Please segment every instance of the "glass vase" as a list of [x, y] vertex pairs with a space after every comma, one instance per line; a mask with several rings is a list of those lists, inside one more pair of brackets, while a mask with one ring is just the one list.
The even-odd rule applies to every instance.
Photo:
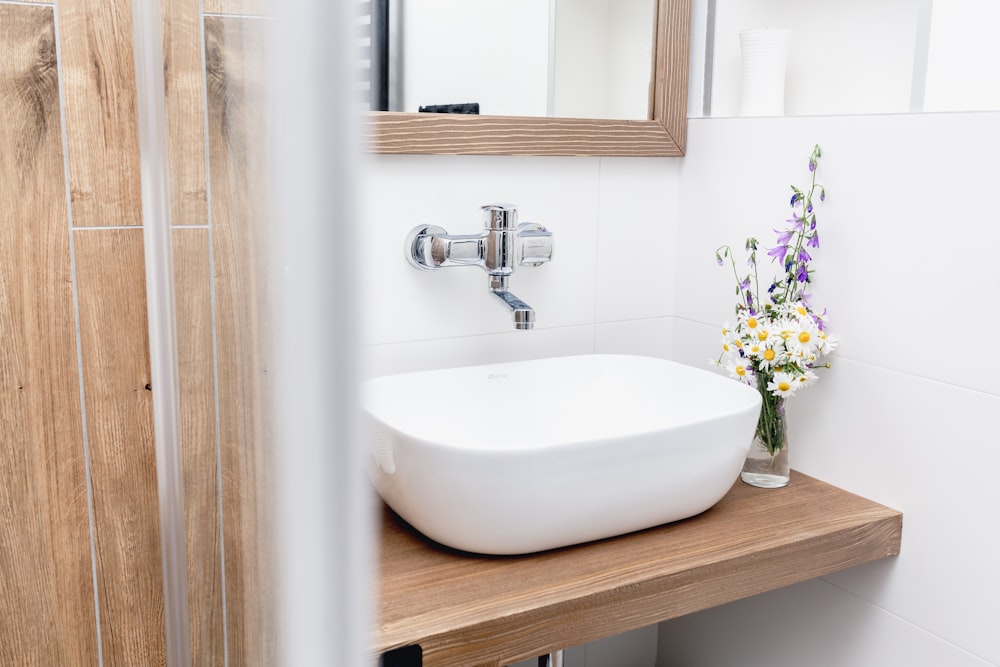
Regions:
[[741, 480], [753, 486], [764, 488], [778, 488], [786, 486], [790, 479], [790, 472], [788, 454], [787, 427], [784, 399], [764, 390], [762, 394], [762, 407], [755, 435], [741, 473]]

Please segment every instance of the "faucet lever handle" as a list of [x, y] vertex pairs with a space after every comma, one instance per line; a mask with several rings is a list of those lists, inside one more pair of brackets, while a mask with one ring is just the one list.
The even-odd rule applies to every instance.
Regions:
[[541, 224], [526, 222], [517, 226], [517, 237], [520, 241], [519, 248], [520, 258], [518, 263], [522, 266], [538, 266], [552, 260], [553, 244], [552, 234]]

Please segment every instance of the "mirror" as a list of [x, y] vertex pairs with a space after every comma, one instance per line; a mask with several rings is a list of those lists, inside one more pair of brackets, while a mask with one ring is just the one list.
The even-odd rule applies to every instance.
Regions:
[[373, 58], [389, 64], [386, 78], [379, 77], [371, 89], [371, 110], [417, 112], [438, 105], [475, 105], [481, 115], [647, 119], [651, 69], [655, 0], [396, 0], [389, 2], [389, 16], [377, 11], [373, 16], [376, 26], [384, 16], [385, 30], [374, 29]]
[[639, 120], [558, 117], [502, 116], [438, 113], [371, 112], [367, 127], [372, 150], [382, 153], [514, 155], [683, 156], [685, 141], [690, 30], [690, 0], [655, 0], [655, 24], [647, 118]]

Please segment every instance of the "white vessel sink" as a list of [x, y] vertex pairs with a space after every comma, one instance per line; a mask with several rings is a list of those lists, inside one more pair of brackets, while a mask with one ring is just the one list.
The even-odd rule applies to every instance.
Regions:
[[689, 517], [708, 509], [723, 497], [737, 478], [753, 438], [761, 397], [753, 388], [707, 371], [655, 358], [615, 355], [586, 355], [392, 375], [366, 381], [362, 388], [362, 405], [370, 421], [374, 484], [385, 502], [412, 526], [439, 543], [463, 551], [499, 555], [530, 553], [614, 536]]

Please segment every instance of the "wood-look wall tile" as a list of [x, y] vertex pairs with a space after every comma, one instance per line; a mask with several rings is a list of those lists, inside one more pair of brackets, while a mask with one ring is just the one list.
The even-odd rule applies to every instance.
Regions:
[[202, 25], [199, 0], [164, 0], [162, 4], [165, 74], [166, 115], [168, 127], [168, 142], [171, 206], [171, 221], [173, 225], [206, 225], [208, 216], [206, 169], [206, 145], [204, 127], [205, 108], [203, 92], [204, 74], [201, 37]]
[[141, 196], [131, 12], [130, 0], [110, 0], [97, 4], [87, 0], [61, 0], [57, 6], [64, 99], [73, 222], [75, 226], [141, 225]]
[[212, 322], [211, 275], [209, 230], [205, 228], [175, 228], [172, 233], [174, 266], [180, 401], [180, 426], [183, 460], [191, 650], [193, 665], [212, 667], [223, 664], [225, 656], [220, 523]]
[[0, 127], [0, 517], [0, 665], [96, 665], [97, 643], [84, 449], [71, 275], [70, 243], [66, 207], [53, 11], [50, 7], [0, 4], [0, 95], [4, 115]]
[[150, 374], [142, 228], [78, 230], [74, 233], [84, 394], [86, 407], [93, 504], [94, 536], [103, 657], [106, 664], [121, 665], [165, 664], [166, 652], [155, 450], [152, 417], [152, 390]]
[[262, 305], [265, 238], [263, 234], [267, 204], [266, 108], [264, 34], [268, 22], [251, 19], [206, 17], [205, 36], [213, 250], [215, 266], [216, 324], [221, 442], [223, 514], [225, 518], [225, 562], [230, 659], [237, 664], [273, 664], [275, 622], [266, 615], [272, 607], [269, 585], [271, 573], [265, 559], [271, 543], [267, 531], [267, 505], [262, 495], [268, 487], [263, 415], [266, 376], [261, 354], [265, 340], [262, 327], [266, 306]]

